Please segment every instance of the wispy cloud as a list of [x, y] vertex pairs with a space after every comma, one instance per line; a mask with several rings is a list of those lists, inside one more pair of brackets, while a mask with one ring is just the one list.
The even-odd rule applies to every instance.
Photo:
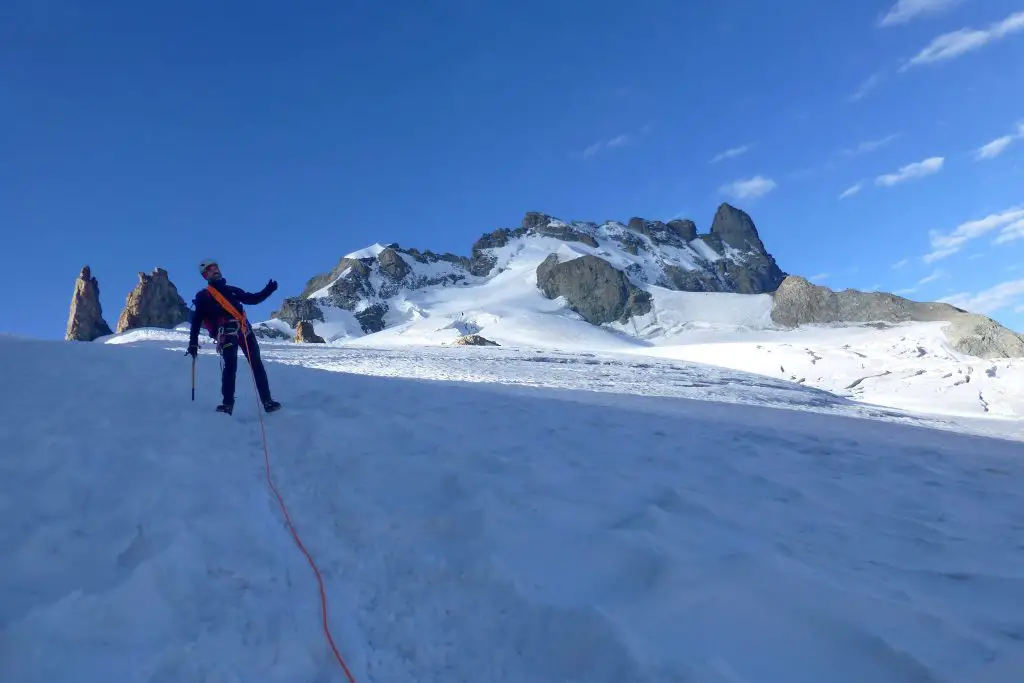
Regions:
[[940, 299], [940, 301], [977, 313], [988, 314], [1014, 304], [1024, 297], [1024, 279], [1020, 279], [1001, 283], [991, 288], [973, 294], [962, 292]]
[[608, 150], [624, 147], [632, 144], [652, 131], [654, 125], [649, 123], [642, 127], [639, 131], [623, 133], [613, 137], [599, 140], [585, 148], [580, 155], [583, 159], [588, 159], [601, 152]]
[[810, 282], [819, 282], [827, 279], [830, 277], [830, 273], [818, 273], [820, 274], [813, 275], [807, 278]]
[[863, 154], [878, 150], [886, 146], [899, 137], [900, 133], [895, 133], [881, 139], [862, 142], [858, 144], [855, 148], [843, 150], [846, 155], [854, 156]]
[[865, 182], [861, 181], [848, 188], [838, 196], [840, 200], [848, 198], [853, 196], [860, 192], [863, 188]]
[[934, 272], [918, 281], [917, 286], [919, 287], [943, 278], [947, 276], [946, 272], [942, 270], [935, 270]]
[[897, 172], [878, 176], [875, 181], [877, 185], [890, 187], [910, 180], [922, 178], [939, 172], [943, 167], [944, 161], [944, 157], [932, 157], [919, 162], [912, 163], [900, 168]]
[[928, 275], [922, 278], [912, 287], [897, 290], [892, 293], [902, 296], [906, 296], [916, 292], [923, 286], [943, 278], [948, 277], [948, 273], [940, 269], [939, 269]]
[[737, 157], [747, 153], [752, 147], [752, 145], [745, 145], [729, 149], [722, 152], [713, 157], [709, 163], [717, 163], [721, 161]]
[[968, 260], [976, 260], [984, 257], [984, 254], [980, 253], [975, 253], [968, 257]]
[[1017, 123], [1017, 132], [1000, 137], [984, 145], [975, 152], [975, 160], [982, 160], [994, 158], [1000, 155], [1013, 143], [1018, 140], [1024, 139], [1024, 121]]
[[731, 196], [737, 199], [746, 199], [762, 197], [775, 189], [777, 185], [775, 181], [759, 175], [746, 180], [738, 180], [721, 187], [720, 192]]
[[998, 236], [994, 241], [995, 244], [1003, 244], [1021, 239], [1024, 239], [1024, 218], [1003, 228]]
[[965, 28], [938, 36], [925, 48], [901, 67], [901, 71], [917, 66], [937, 63], [950, 60], [972, 51], [979, 49], [990, 43], [1000, 40], [1016, 32], [1024, 31], [1024, 12], [1016, 12], [984, 29]]
[[901, 269], [909, 263], [910, 259], [909, 258], [905, 258], [892, 264], [891, 268], [896, 270]]
[[886, 76], [885, 71], [879, 71], [867, 78], [849, 98], [849, 102], [856, 102], [864, 99], [867, 95], [881, 84], [885, 80]]
[[959, 4], [963, 0], [898, 0], [894, 6], [879, 20], [879, 27], [889, 27], [907, 23], [924, 15], [937, 13]]
[[967, 243], [997, 229], [1004, 228], [1004, 232], [1016, 231], [1020, 221], [1024, 220], [1024, 207], [1015, 207], [999, 213], [993, 214], [981, 219], [965, 222], [949, 233], [945, 234], [933, 231], [930, 235], [930, 242], [933, 251], [922, 258], [927, 264], [940, 260], [958, 252]]

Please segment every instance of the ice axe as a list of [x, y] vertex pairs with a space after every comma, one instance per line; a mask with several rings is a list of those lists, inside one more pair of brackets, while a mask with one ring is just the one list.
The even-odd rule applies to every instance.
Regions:
[[191, 393], [193, 402], [195, 399], [196, 373], [196, 358], [197, 357], [193, 356], [192, 363], [192, 389]]

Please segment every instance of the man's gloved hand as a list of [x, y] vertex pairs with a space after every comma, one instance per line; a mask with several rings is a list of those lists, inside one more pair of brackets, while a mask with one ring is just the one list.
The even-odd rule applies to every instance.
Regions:
[[278, 284], [274, 279], [270, 279], [267, 284], [265, 289], [268, 293], [272, 293], [278, 289]]
[[198, 352], [198, 343], [190, 343], [185, 354], [186, 356], [191, 356], [196, 359]]

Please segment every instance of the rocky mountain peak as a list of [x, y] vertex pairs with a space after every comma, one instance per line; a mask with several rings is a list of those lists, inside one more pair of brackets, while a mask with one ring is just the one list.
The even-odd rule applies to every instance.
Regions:
[[189, 312], [188, 307], [169, 278], [166, 270], [158, 267], [150, 273], [139, 272], [139, 280], [136, 286], [128, 295], [125, 307], [118, 321], [116, 331], [120, 333], [132, 329], [143, 327], [154, 327], [171, 329], [188, 320]]
[[717, 236], [723, 243], [741, 251], [751, 251], [761, 254], [767, 254], [751, 217], [745, 212], [726, 203], [722, 203], [717, 210], [711, 226], [711, 235]]
[[100, 337], [113, 333], [103, 317], [99, 294], [99, 287], [97, 279], [92, 276], [90, 267], [86, 265], [82, 269], [76, 282], [71, 304], [66, 331], [65, 339], [69, 341], [92, 341]]
[[[728, 205], [720, 206], [710, 233], [699, 235], [694, 221], [678, 218], [667, 222], [636, 217], [625, 222], [566, 221], [539, 211], [526, 212], [517, 228], [502, 228], [482, 235], [472, 246], [471, 258], [403, 248], [397, 244], [376, 244], [343, 257], [331, 272], [312, 277], [299, 297], [289, 298], [272, 316], [295, 328], [301, 321], [320, 321], [333, 330], [341, 329], [338, 322], [325, 323], [325, 306], [351, 312], [363, 333], [377, 332], [398, 315], [388, 315], [396, 305], [410, 312], [404, 293], [427, 287], [479, 284], [525, 258], [539, 265], [548, 254], [559, 253], [559, 259], [547, 261], [542, 273], [538, 271], [538, 287], [545, 296], [564, 296], [571, 307], [589, 320], [622, 320], [650, 308], [646, 285], [682, 291], [760, 293], [773, 292], [785, 276], [763, 246], [748, 215]], [[600, 285], [601, 292], [585, 292]]]

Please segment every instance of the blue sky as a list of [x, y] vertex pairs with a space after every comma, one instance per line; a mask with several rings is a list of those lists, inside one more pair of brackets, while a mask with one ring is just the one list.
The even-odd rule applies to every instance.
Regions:
[[253, 314], [261, 318], [348, 252], [377, 241], [466, 254], [482, 232], [518, 225], [525, 211], [538, 210], [571, 220], [691, 217], [704, 232], [719, 202], [729, 201], [749, 212], [782, 268], [837, 288], [879, 288], [926, 301], [949, 297], [1021, 330], [1024, 324], [1024, 87], [1024, 0], [821, 0], [611, 3], [598, 0], [375, 2], [182, 2], [164, 3], [10, 0], [0, 5], [0, 221], [5, 237], [0, 263], [7, 295], [0, 304], [0, 330], [41, 337], [62, 337], [75, 277], [84, 263], [98, 276], [106, 319], [113, 325], [139, 272], [164, 266], [188, 301], [201, 284], [195, 265], [203, 256], [218, 258], [230, 282], [255, 290], [273, 276], [282, 288]]

